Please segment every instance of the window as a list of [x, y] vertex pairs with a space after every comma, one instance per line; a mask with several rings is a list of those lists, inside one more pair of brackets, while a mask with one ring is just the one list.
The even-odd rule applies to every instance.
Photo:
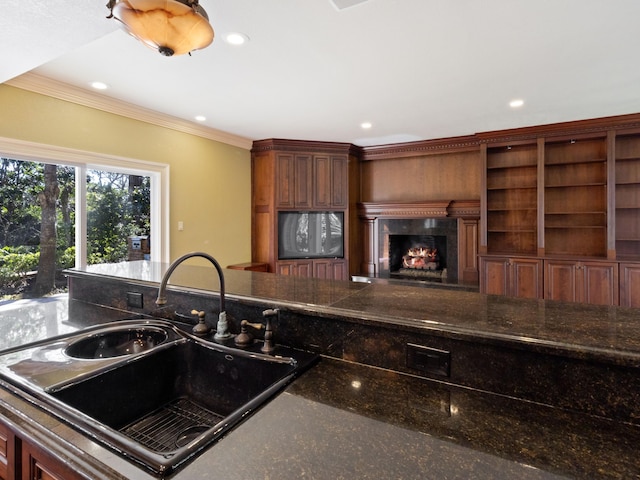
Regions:
[[75, 167], [76, 187], [76, 226], [75, 231], [76, 259], [75, 264], [78, 269], [87, 266], [87, 259], [93, 247], [87, 244], [91, 210], [87, 208], [88, 202], [87, 195], [100, 177], [125, 179], [121, 183], [129, 188], [131, 181], [147, 183], [150, 209], [149, 235], [154, 242], [149, 258], [154, 261], [168, 261], [168, 166], [161, 164], [94, 153], [4, 138], [0, 138], [0, 156], [3, 157], [36, 162], [44, 162]]

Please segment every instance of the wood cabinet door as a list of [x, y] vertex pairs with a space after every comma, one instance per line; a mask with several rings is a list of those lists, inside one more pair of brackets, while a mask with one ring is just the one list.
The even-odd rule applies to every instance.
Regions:
[[11, 430], [4, 424], [0, 423], [0, 480], [13, 480], [14, 476], [15, 450], [15, 438]]
[[510, 293], [513, 296], [523, 298], [542, 298], [543, 294], [542, 267], [542, 261], [537, 259], [518, 259], [510, 259], [510, 267], [509, 271], [510, 277], [509, 281]]
[[583, 296], [578, 300], [590, 304], [607, 305], [616, 305], [619, 303], [618, 296], [618, 263], [596, 262], [581, 262], [578, 267], [579, 271], [579, 280], [582, 284], [580, 290]]
[[640, 308], [640, 264], [634, 263], [622, 263], [620, 266], [620, 305], [626, 307]]
[[310, 154], [297, 154], [294, 159], [295, 165], [295, 175], [294, 179], [295, 189], [295, 208], [311, 208], [313, 204], [313, 160]]
[[313, 159], [313, 167], [314, 171], [313, 180], [314, 207], [319, 208], [329, 208], [331, 205], [331, 161], [329, 156], [319, 155], [315, 155]]
[[310, 278], [313, 277], [313, 266], [312, 261], [297, 261], [295, 268], [295, 275], [299, 277], [306, 277]]
[[285, 262], [279, 261], [276, 265], [276, 273], [280, 275], [284, 275], [293, 276], [295, 275], [295, 266], [293, 262]]
[[82, 477], [64, 464], [54, 459], [39, 448], [24, 441], [22, 443], [22, 472], [21, 476], [22, 480], [81, 480]]
[[508, 258], [496, 257], [482, 257], [480, 260], [480, 289], [481, 293], [497, 295], [509, 295], [509, 273], [508, 275], [509, 263]]
[[283, 208], [293, 208], [295, 204], [294, 188], [295, 182], [294, 156], [291, 154], [278, 153], [276, 159], [276, 206]]
[[338, 207], [347, 208], [349, 200], [348, 189], [348, 161], [346, 156], [331, 156], [331, 195], [330, 202], [332, 207]]
[[332, 262], [331, 266], [332, 274], [332, 279], [339, 280], [348, 280], [347, 265], [346, 261], [342, 260], [339, 260]]
[[577, 290], [577, 273], [576, 275], [577, 266], [576, 262], [572, 261], [552, 260], [545, 261], [544, 284], [544, 298], [546, 299], [573, 302], [577, 302], [579, 297]]

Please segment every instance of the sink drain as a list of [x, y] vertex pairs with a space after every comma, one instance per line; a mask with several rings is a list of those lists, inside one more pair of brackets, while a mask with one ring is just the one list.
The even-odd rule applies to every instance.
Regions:
[[180, 448], [186, 445], [196, 438], [211, 427], [204, 425], [199, 425], [197, 426], [193, 426], [186, 429], [178, 435], [178, 437], [176, 440], [176, 447]]

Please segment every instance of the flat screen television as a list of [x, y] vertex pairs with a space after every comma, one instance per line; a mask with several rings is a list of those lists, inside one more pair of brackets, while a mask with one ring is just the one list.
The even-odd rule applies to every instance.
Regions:
[[344, 258], [344, 211], [308, 211], [304, 212], [282, 211], [278, 213], [278, 256], [279, 260], [290, 259], [338, 258]]

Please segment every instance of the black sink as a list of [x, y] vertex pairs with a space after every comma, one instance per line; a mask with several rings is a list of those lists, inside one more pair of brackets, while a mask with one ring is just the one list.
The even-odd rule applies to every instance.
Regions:
[[[94, 360], [97, 345], [106, 337], [96, 332], [70, 342], [63, 339], [30, 347], [17, 357], [15, 348], [10, 354], [0, 355], [0, 376], [17, 386], [16, 393], [24, 391], [36, 398], [43, 408], [157, 476], [167, 476], [223, 436], [232, 428], [270, 399], [297, 376], [312, 365], [319, 357], [306, 352], [279, 347], [276, 356], [240, 350], [209, 342], [179, 331], [165, 322], [158, 321], [150, 325], [130, 325], [118, 328], [120, 332], [144, 332], [144, 336], [152, 335], [154, 347], [149, 350]], [[26, 379], [15, 372], [36, 371], [45, 363], [52, 370], [51, 362], [40, 362], [38, 358], [57, 358], [56, 347], [67, 360], [59, 366], [66, 372], [77, 370], [82, 374], [61, 380], [51, 372]], [[133, 340], [124, 336], [118, 346]], [[43, 382], [48, 379], [57, 379], [48, 385]], [[162, 336], [163, 329], [169, 334]]]
[[108, 358], [138, 353], [149, 350], [165, 342], [169, 338], [166, 330], [157, 327], [147, 326], [114, 328], [89, 335], [71, 342], [65, 350], [66, 354], [74, 358], [89, 359]]

